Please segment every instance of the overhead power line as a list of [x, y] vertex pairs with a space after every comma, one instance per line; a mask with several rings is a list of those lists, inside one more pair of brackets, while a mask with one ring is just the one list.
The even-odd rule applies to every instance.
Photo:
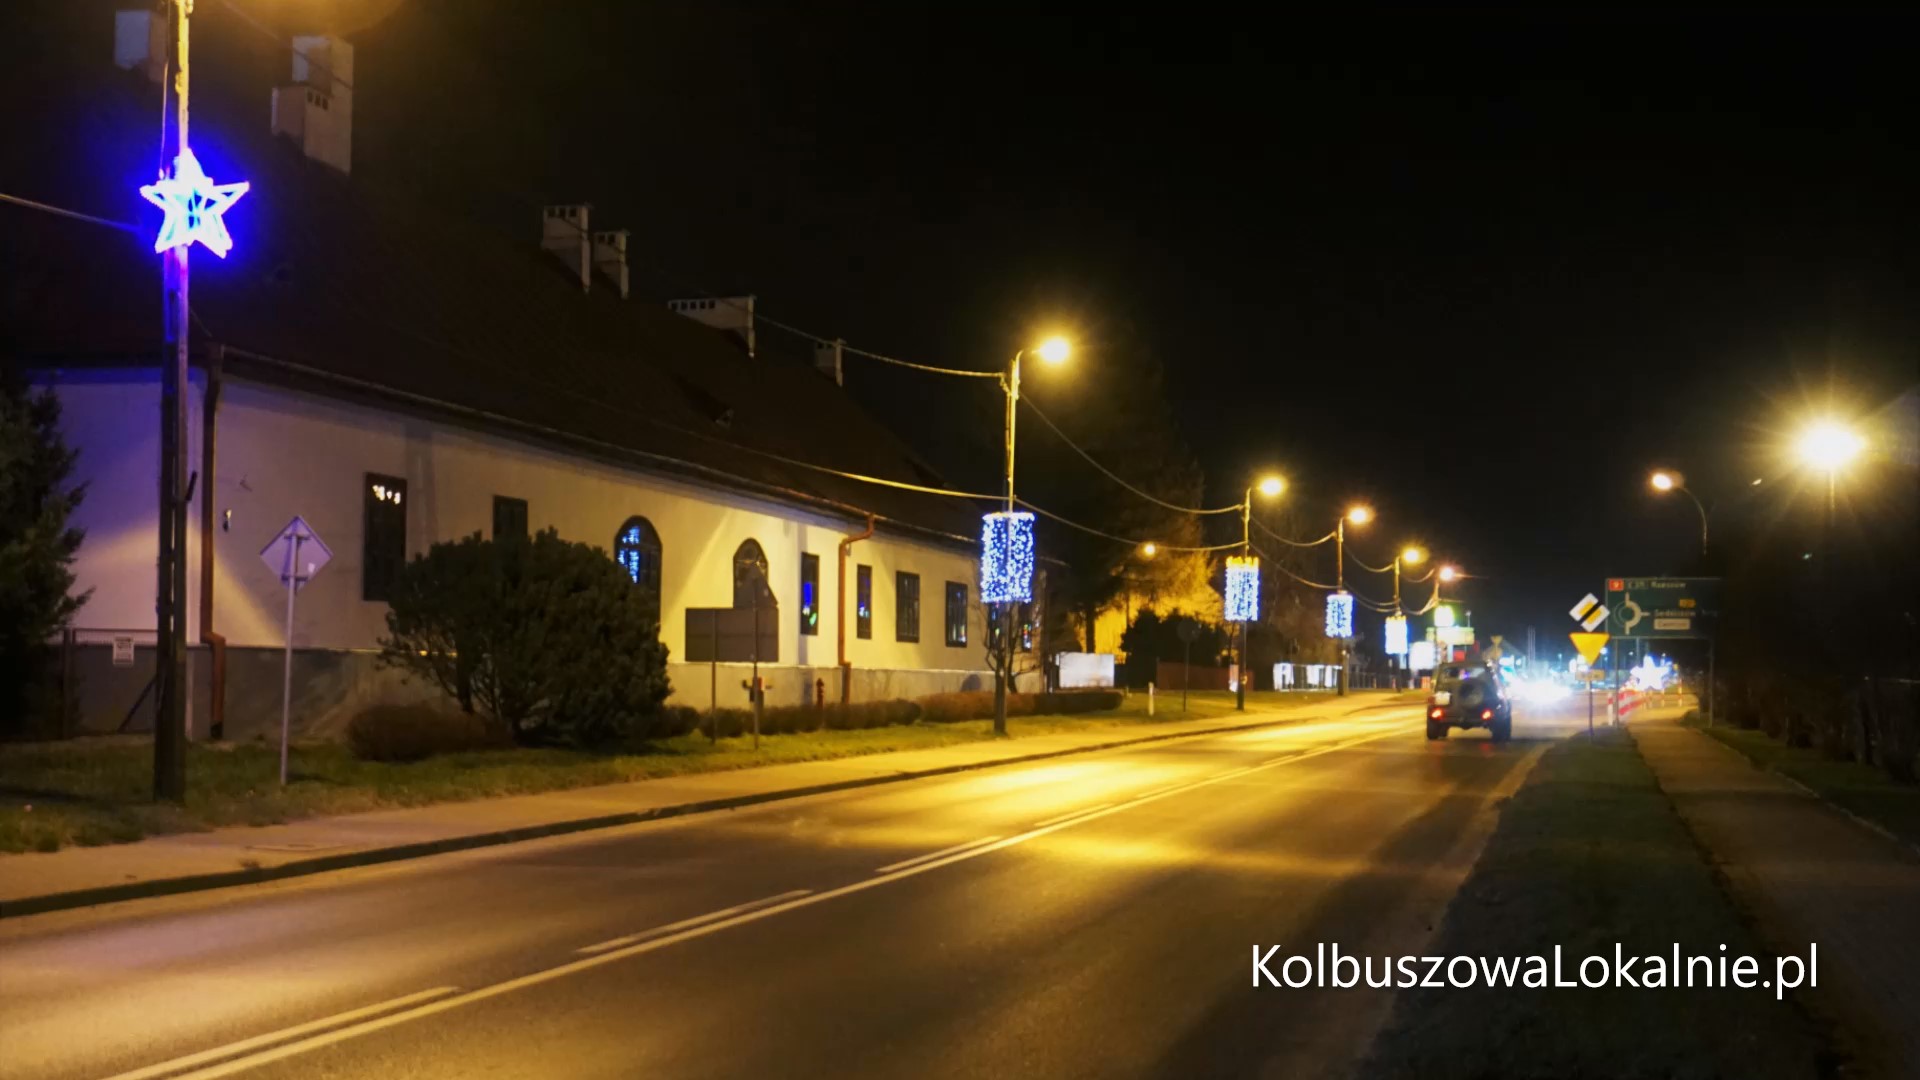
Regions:
[[1236, 512], [1243, 510], [1243, 504], [1238, 503], [1228, 506], [1216, 508], [1191, 508], [1168, 502], [1134, 486], [1107, 468], [1065, 434], [1029, 397], [1022, 397], [1023, 401], [1040, 421], [1086, 462], [1110, 480], [1132, 494], [1161, 507], [1178, 512], [1196, 515], [1211, 515]]
[[1280, 542], [1291, 546], [1304, 548], [1317, 546], [1335, 540], [1336, 532], [1332, 531], [1316, 540], [1301, 542], [1282, 536], [1255, 517], [1250, 520], [1254, 525], [1273, 539]]

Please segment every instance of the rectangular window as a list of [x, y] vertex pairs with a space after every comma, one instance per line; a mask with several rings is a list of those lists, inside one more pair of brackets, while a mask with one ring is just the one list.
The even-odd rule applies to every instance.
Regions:
[[363, 600], [387, 602], [406, 558], [406, 480], [370, 473], [365, 475], [363, 547]]
[[857, 638], [862, 639], [872, 639], [872, 570], [871, 565], [857, 565]]
[[820, 567], [819, 558], [816, 554], [802, 553], [801, 560], [800, 602], [801, 634], [806, 635], [817, 635], [819, 631], [820, 614], [819, 609], [819, 585]]
[[525, 538], [528, 534], [528, 503], [523, 499], [496, 495], [493, 499], [493, 521], [492, 534], [495, 539], [510, 537]]
[[920, 634], [920, 581], [918, 575], [904, 572], [896, 572], [896, 639], [901, 642], [918, 642]]
[[967, 594], [967, 587], [964, 583], [946, 582], [945, 629], [945, 644], [951, 647], [960, 647], [967, 645]]

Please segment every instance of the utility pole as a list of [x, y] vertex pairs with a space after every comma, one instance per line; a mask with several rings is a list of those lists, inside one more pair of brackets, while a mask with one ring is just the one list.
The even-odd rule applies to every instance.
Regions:
[[[154, 745], [154, 799], [181, 802], [186, 794], [185, 756], [187, 739], [186, 664], [186, 551], [187, 492], [186, 453], [190, 307], [189, 296], [189, 242], [162, 253], [167, 345], [161, 359], [160, 400], [161, 415], [156, 614], [157, 647], [156, 651]], [[168, 156], [176, 162], [189, 153], [189, 28], [192, 0], [173, 0], [168, 5], [175, 43], [174, 88], [176, 107], [174, 154]]]
[[[1239, 621], [1238, 668], [1236, 683], [1236, 710], [1245, 712], [1246, 688], [1250, 673], [1247, 657], [1247, 621]], [[1250, 534], [1250, 519], [1253, 491], [1250, 486], [1246, 492], [1241, 506], [1243, 530], [1242, 558], [1251, 557]], [[1259, 607], [1259, 597], [1256, 590], [1256, 612]]]

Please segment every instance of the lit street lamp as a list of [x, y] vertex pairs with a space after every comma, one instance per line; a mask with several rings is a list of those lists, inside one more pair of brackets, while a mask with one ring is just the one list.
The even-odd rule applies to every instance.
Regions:
[[[1012, 357], [1007, 373], [999, 378], [1006, 397], [1004, 445], [1005, 455], [1005, 511], [1010, 521], [1016, 506], [1015, 480], [1016, 422], [1021, 379], [1021, 361], [1028, 350], [1022, 348]], [[1000, 621], [1001, 625], [1000, 649], [1004, 651], [1001, 669], [996, 680], [994, 729], [996, 734], [1006, 734], [1006, 697], [1012, 677], [1012, 661], [1015, 601], [1001, 601]], [[1071, 346], [1065, 338], [1056, 336], [1047, 339], [1031, 350], [1045, 363], [1055, 365], [1065, 362], [1071, 354]]]
[[1452, 583], [1462, 575], [1455, 566], [1449, 565], [1444, 565], [1439, 568], [1438, 572], [1440, 581], [1444, 583]]
[[1802, 463], [1825, 472], [1827, 476], [1828, 498], [1828, 524], [1830, 529], [1835, 509], [1836, 472], [1853, 461], [1865, 448], [1866, 440], [1850, 427], [1831, 420], [1820, 420], [1803, 429], [1795, 444], [1796, 454]]
[[[1244, 712], [1246, 687], [1251, 675], [1247, 662], [1247, 624], [1251, 617], [1257, 617], [1259, 600], [1258, 567], [1251, 553], [1250, 528], [1254, 492], [1270, 499], [1277, 498], [1286, 490], [1285, 480], [1276, 474], [1269, 474], [1247, 489], [1241, 505], [1243, 532], [1241, 557], [1243, 567], [1251, 570], [1253, 575], [1253, 612], [1239, 612], [1239, 637], [1237, 657], [1239, 669], [1236, 681], [1236, 709]], [[1230, 610], [1226, 613], [1231, 619], [1236, 613]], [[1234, 569], [1229, 566], [1229, 577], [1233, 577]]]
[[1686, 485], [1682, 474], [1666, 470], [1656, 470], [1649, 476], [1649, 484], [1655, 491], [1663, 494], [1673, 491], [1679, 491], [1687, 495], [1693, 502], [1699, 514], [1701, 530], [1701, 551], [1703, 556], [1707, 553], [1709, 541], [1708, 529], [1709, 511]]
[[[1336, 595], [1344, 592], [1344, 534], [1346, 525], [1350, 522], [1357, 526], [1365, 526], [1373, 519], [1373, 511], [1363, 504], [1351, 507], [1342, 515], [1336, 525]], [[1337, 696], [1345, 696], [1348, 688], [1348, 671], [1351, 653], [1347, 638], [1342, 638], [1342, 658], [1337, 689]]]

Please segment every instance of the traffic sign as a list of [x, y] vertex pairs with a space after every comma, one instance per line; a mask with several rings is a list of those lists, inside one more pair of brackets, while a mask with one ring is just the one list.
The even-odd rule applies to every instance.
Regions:
[[1607, 620], [1610, 612], [1592, 593], [1588, 593], [1570, 611], [1570, 616], [1588, 632], [1594, 631]]
[[302, 585], [315, 576], [331, 560], [331, 552], [321, 539], [301, 517], [295, 516], [260, 552], [261, 560], [286, 584]]
[[1569, 637], [1575, 648], [1589, 666], [1596, 662], [1609, 639], [1609, 634], [1602, 632], [1591, 632], [1587, 633], [1571, 633]]
[[1608, 583], [1608, 605], [1613, 613], [1607, 621], [1607, 629], [1613, 636], [1632, 638], [1695, 638], [1711, 636], [1719, 611], [1719, 578], [1609, 578]]

